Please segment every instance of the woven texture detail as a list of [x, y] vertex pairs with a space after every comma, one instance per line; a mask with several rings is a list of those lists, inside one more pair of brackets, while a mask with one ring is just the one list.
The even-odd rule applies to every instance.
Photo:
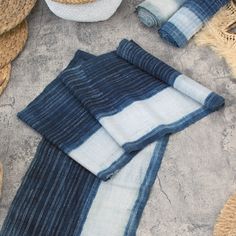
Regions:
[[28, 35], [28, 30], [27, 23], [28, 22], [24, 21], [23, 22], [13, 29], [8, 32], [7, 32], [0, 36], [0, 68], [2, 68], [16, 58], [17, 56], [22, 50], [26, 42]]
[[[0, 70], [0, 96], [6, 87], [8, 83], [10, 78], [11, 64], [9, 64], [7, 65]], [[0, 190], [1, 188], [1, 182], [0, 184]], [[1, 177], [0, 175], [0, 179], [1, 181]]]
[[35, 4], [37, 0], [1, 0], [0, 3], [1, 14], [0, 15], [0, 35], [14, 28], [23, 21], [30, 12]]
[[217, 220], [214, 230], [214, 236], [235, 236], [236, 234], [236, 194], [230, 197], [230, 198], [225, 205], [220, 214]]

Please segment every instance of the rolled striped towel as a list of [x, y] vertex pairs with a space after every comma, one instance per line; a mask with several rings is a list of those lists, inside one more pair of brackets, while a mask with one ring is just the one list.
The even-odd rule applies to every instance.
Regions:
[[138, 16], [141, 22], [147, 26], [150, 27], [158, 27], [158, 28], [170, 18], [181, 6], [186, 0], [164, 0], [166, 1], [160, 0], [146, 0], [137, 6], [137, 10]]
[[78, 51], [68, 67], [32, 102], [17, 116], [42, 135], [43, 139], [37, 150], [36, 156], [31, 165], [13, 202], [0, 234], [6, 236], [38, 235], [49, 236], [56, 235], [67, 236], [78, 235], [131, 236], [135, 235], [142, 213], [161, 164], [168, 141], [169, 135], [181, 130], [223, 106], [224, 101], [222, 97], [182, 74], [148, 53], [132, 41], [123, 40], [115, 51], [99, 56], [94, 56], [84, 52]]
[[187, 0], [177, 12], [159, 29], [159, 33], [162, 38], [171, 44], [177, 47], [184, 47], [188, 42], [203, 26], [218, 10], [229, 2], [229, 0]]

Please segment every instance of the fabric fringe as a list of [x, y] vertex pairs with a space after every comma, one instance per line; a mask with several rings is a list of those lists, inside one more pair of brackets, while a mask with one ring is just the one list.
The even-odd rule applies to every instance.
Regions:
[[221, 212], [217, 220], [216, 224], [214, 228], [214, 236], [236, 236], [236, 194], [235, 194], [228, 200]]
[[196, 45], [207, 45], [211, 47], [217, 54], [224, 58], [229, 65], [231, 69], [233, 75], [236, 79], [236, 33], [231, 31], [234, 26], [236, 22], [236, 6], [233, 1], [221, 9], [209, 22], [195, 38]]

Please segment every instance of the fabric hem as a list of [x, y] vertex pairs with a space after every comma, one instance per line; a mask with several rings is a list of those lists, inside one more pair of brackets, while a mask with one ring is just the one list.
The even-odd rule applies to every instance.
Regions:
[[170, 136], [164, 136], [161, 141], [157, 143], [154, 151], [152, 159], [150, 163], [143, 182], [140, 188], [139, 195], [132, 210], [130, 218], [125, 231], [124, 236], [135, 236], [139, 223], [140, 220], [147, 201], [152, 187], [155, 181], [157, 175], [160, 168], [165, 151], [168, 143], [169, 137]]
[[154, 142], [166, 135], [180, 131], [211, 113], [212, 111], [202, 107], [196, 111], [192, 113], [191, 113], [182, 119], [174, 123], [167, 125], [162, 125], [158, 127], [151, 132], [144, 136], [140, 139], [138, 141], [127, 143], [122, 146], [125, 151], [129, 153], [129, 155], [123, 155], [109, 166], [107, 169], [103, 170], [97, 174], [98, 177], [105, 181], [109, 179], [118, 171], [130, 161], [136, 155], [138, 151], [142, 149], [150, 143]]
[[164, 136], [168, 134], [175, 133], [180, 131], [192, 124], [196, 122], [209, 114], [214, 111], [212, 111], [207, 109], [203, 107], [201, 107], [201, 108], [193, 112], [176, 122], [166, 125], [161, 125], [156, 128], [152, 131], [136, 141], [127, 143], [121, 146], [128, 152], [131, 152], [137, 150], [139, 150], [146, 146], [150, 143], [155, 141]]

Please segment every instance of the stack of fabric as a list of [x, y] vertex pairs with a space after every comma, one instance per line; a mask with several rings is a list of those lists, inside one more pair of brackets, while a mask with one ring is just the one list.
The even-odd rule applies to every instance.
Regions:
[[64, 19], [69, 20], [80, 22], [94, 22], [103, 21], [109, 19], [115, 12], [119, 6], [121, 4], [122, 0], [45, 0], [49, 8], [53, 13], [59, 17]]
[[43, 92], [18, 115], [20, 119], [42, 135], [43, 139], [39, 146], [35, 157], [12, 204], [0, 234], [4, 236], [30, 236], [37, 235], [50, 236], [54, 235], [69, 236], [75, 235], [94, 236], [135, 236], [142, 213], [161, 164], [170, 134], [180, 131], [197, 121], [220, 108], [224, 105], [224, 98], [171, 67], [147, 52], [132, 41], [122, 40], [116, 51], [97, 56], [92, 55], [79, 50], [66, 69], [53, 81], [47, 86]]
[[169, 0], [165, 1], [159, 0], [147, 0], [140, 4], [137, 8], [139, 18], [143, 23], [149, 27], [156, 27], [161, 37], [169, 43], [177, 47], [184, 47], [187, 43], [204, 25], [219, 9], [227, 4], [230, 0]]
[[7, 85], [10, 77], [11, 63], [18, 55], [22, 50], [26, 42], [28, 36], [28, 32], [27, 23], [25, 19], [35, 4], [36, 0], [19, 0], [21, 1], [13, 0], [2, 0], [0, 3], [0, 63], [0, 96]]

